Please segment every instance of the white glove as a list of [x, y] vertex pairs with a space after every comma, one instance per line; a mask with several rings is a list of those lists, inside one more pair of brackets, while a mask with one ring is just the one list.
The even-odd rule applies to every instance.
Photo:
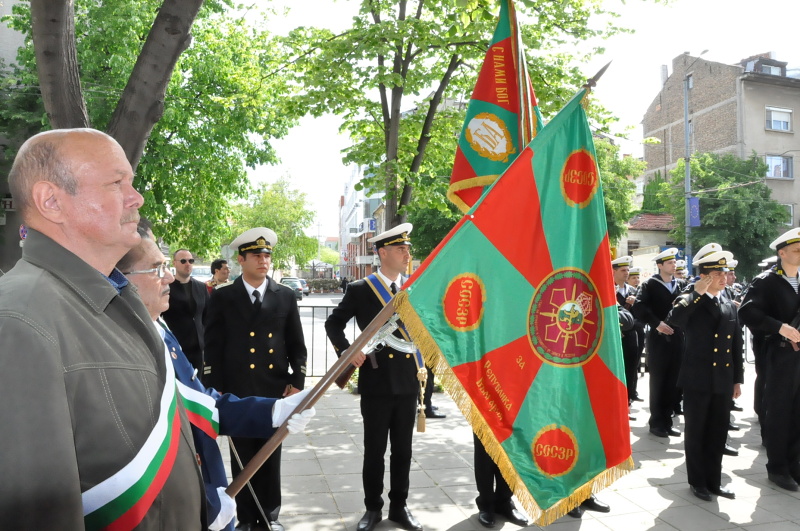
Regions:
[[226, 487], [217, 487], [217, 491], [221, 505], [220, 510], [214, 522], [209, 525], [209, 531], [218, 531], [224, 529], [227, 524], [234, 518], [236, 510], [236, 505], [235, 500], [230, 497], [226, 492]]
[[276, 428], [280, 427], [284, 422], [309, 393], [311, 389], [310, 388], [278, 400], [273, 404], [272, 417], [272, 426]]
[[290, 417], [287, 423], [287, 428], [290, 434], [295, 434], [303, 431], [311, 418], [315, 415], [316, 412], [314, 407], [293, 415]]

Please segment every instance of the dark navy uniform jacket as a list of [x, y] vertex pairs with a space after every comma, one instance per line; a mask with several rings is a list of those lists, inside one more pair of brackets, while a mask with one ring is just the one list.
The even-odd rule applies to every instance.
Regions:
[[[419, 382], [417, 378], [417, 367], [413, 354], [402, 353], [385, 346], [374, 354], [378, 367], [374, 369], [369, 359], [365, 361], [359, 370], [358, 385], [359, 393], [365, 396], [374, 395], [419, 395]], [[325, 325], [326, 332], [339, 357], [350, 345], [344, 332], [348, 322], [354, 317], [359, 327], [363, 331], [383, 308], [383, 304], [367, 282], [363, 279], [349, 283], [342, 300], [327, 318]]]
[[[214, 389], [205, 387], [195, 376], [196, 372], [186, 357], [173, 334], [159, 326], [173, 362], [176, 379], [185, 386], [211, 397], [216, 401], [216, 407], [219, 413], [219, 434], [237, 437], [269, 438], [276, 430], [272, 425], [272, 409], [276, 399], [272, 398], [252, 397], [242, 398], [229, 394], [221, 394]], [[193, 423], [191, 427], [198, 460], [201, 468], [206, 491], [208, 510], [208, 521], [213, 522], [219, 513], [221, 505], [216, 487], [227, 487], [228, 483], [222, 457], [216, 440]], [[232, 530], [234, 522], [232, 520], [226, 529]]]
[[710, 296], [693, 291], [680, 295], [676, 300], [667, 318], [668, 322], [674, 323], [684, 331], [686, 346], [678, 382], [683, 388], [718, 394], [732, 394], [734, 383], [743, 383], [743, 339], [735, 305], [728, 301], [721, 301], [718, 306]]

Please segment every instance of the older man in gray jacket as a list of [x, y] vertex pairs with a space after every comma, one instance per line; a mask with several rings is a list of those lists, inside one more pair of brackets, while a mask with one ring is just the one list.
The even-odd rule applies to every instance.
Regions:
[[8, 179], [29, 230], [21, 261], [0, 280], [0, 387], [4, 394], [0, 409], [4, 435], [0, 463], [0, 527], [7, 529], [92, 529], [199, 530], [205, 528], [203, 485], [193, 447], [190, 426], [175, 390], [174, 376], [162, 343], [141, 300], [114, 265], [140, 238], [136, 229], [142, 197], [132, 186], [133, 172], [120, 146], [110, 137], [92, 129], [48, 131], [31, 138], [20, 148]]

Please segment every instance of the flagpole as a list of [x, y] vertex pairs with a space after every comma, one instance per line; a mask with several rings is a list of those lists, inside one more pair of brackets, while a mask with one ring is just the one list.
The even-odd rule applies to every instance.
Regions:
[[311, 407], [319, 400], [340, 374], [346, 371], [352, 360], [366, 345], [395, 312], [394, 301], [390, 300], [343, 354], [339, 358], [328, 371], [271, 437], [233, 480], [226, 490], [226, 494], [234, 498], [289, 434], [287, 426], [288, 420], [293, 414], [301, 412]]
[[590, 90], [596, 86], [597, 82], [603, 75], [610, 65], [612, 61], [610, 61], [604, 65], [592, 78], [589, 78], [584, 86]]

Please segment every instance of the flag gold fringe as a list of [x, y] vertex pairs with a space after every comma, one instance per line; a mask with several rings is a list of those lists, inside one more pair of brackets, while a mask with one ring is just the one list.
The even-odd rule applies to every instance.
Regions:
[[403, 290], [394, 297], [395, 310], [402, 320], [428, 365], [441, 380], [444, 388], [459, 408], [484, 446], [487, 452], [497, 465], [504, 478], [524, 509], [537, 525], [548, 525], [564, 515], [594, 494], [602, 490], [634, 468], [632, 457], [613, 467], [605, 470], [577, 489], [568, 497], [546, 509], [541, 508], [530, 494], [524, 483], [514, 468], [505, 450], [497, 440], [480, 412], [452, 370], [437, 344], [424, 325], [408, 299], [408, 292]]
[[499, 177], [499, 175], [488, 175], [484, 176], [478, 176], [451, 183], [446, 194], [448, 199], [453, 203], [464, 213], [468, 212], [473, 206], [467, 204], [455, 193], [463, 190], [478, 187], [484, 187], [493, 184]]

